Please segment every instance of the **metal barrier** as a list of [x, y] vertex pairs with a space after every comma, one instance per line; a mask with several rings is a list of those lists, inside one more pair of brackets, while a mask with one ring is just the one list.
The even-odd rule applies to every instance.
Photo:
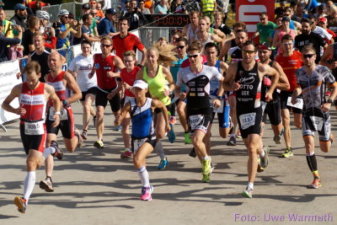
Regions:
[[138, 29], [139, 33], [139, 37], [141, 41], [144, 45], [147, 48], [151, 47], [158, 39], [162, 37], [166, 38], [166, 40], [170, 41], [170, 38], [173, 31], [177, 30], [177, 28], [165, 27], [147, 27], [145, 26]]
[[43, 10], [48, 12], [50, 16], [50, 22], [56, 22], [58, 19], [58, 14], [61, 6], [59, 5], [49, 5], [51, 6], [47, 6], [40, 8]]

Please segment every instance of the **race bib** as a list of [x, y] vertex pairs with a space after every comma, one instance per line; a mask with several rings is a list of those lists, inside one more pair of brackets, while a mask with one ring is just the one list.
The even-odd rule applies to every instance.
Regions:
[[322, 130], [324, 121], [322, 117], [312, 116], [310, 116], [310, 119], [316, 131], [320, 131]]
[[24, 131], [26, 135], [41, 135], [45, 133], [44, 126], [44, 121], [41, 121], [37, 122], [24, 122]]
[[239, 118], [241, 126], [241, 129], [245, 130], [246, 129], [250, 127], [255, 125], [256, 115], [255, 111], [254, 113], [249, 113], [240, 115]]
[[293, 107], [299, 109], [303, 109], [303, 100], [304, 99], [300, 98], [295, 99], [297, 100], [295, 104], [292, 104], [291, 101], [292, 97], [290, 95], [287, 100], [287, 106]]
[[[63, 120], [68, 120], [68, 114], [66, 110], [67, 109], [62, 108], [60, 116], [60, 120], [62, 121]], [[49, 112], [49, 119], [50, 121], [54, 121], [54, 117], [55, 111], [54, 107], [50, 107]]]
[[196, 115], [193, 115], [189, 116], [189, 122], [192, 130], [199, 129], [200, 129], [200, 126], [202, 126], [204, 119], [204, 115], [200, 114]]

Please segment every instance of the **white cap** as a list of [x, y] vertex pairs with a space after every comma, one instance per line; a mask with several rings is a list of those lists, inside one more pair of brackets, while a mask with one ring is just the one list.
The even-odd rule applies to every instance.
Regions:
[[135, 87], [142, 89], [147, 89], [148, 87], [148, 85], [145, 81], [141, 80], [136, 80], [133, 85], [133, 88], [137, 88]]
[[61, 9], [59, 12], [58, 16], [62, 16], [69, 15], [69, 11], [65, 9]]

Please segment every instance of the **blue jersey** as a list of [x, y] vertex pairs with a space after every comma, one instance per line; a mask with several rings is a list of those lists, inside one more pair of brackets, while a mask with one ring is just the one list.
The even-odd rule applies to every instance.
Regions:
[[142, 107], [137, 106], [135, 98], [130, 98], [131, 111], [130, 116], [131, 114], [132, 128], [132, 138], [137, 139], [142, 139], [148, 137], [154, 136], [153, 118], [153, 114], [151, 106], [152, 104], [152, 100], [151, 98], [147, 98], [145, 103]]

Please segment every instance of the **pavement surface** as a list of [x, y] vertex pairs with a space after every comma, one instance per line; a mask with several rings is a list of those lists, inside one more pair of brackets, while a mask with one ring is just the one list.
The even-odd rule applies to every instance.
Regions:
[[[140, 202], [140, 182], [131, 160], [121, 160], [122, 140], [119, 132], [112, 131], [113, 117], [107, 108], [106, 127], [104, 139], [106, 147], [102, 153], [93, 147], [95, 139], [95, 130], [91, 127], [88, 140], [83, 147], [74, 153], [66, 153], [62, 161], [55, 160], [54, 182], [55, 192], [51, 193], [45, 192], [38, 187], [38, 182], [45, 177], [43, 167], [37, 173], [37, 181], [26, 214], [20, 214], [13, 203], [14, 197], [22, 194], [25, 174], [25, 156], [20, 139], [18, 122], [7, 125], [8, 133], [0, 132], [0, 225], [28, 224], [61, 225], [153, 225], [170, 225], [174, 224], [191, 225], [210, 224], [214, 225], [239, 224], [337, 224], [337, 215], [336, 146], [334, 142], [331, 153], [323, 153], [318, 149], [316, 140], [318, 167], [321, 175], [323, 187], [316, 190], [305, 188], [313, 179], [307, 165], [301, 131], [292, 127], [293, 146], [295, 150], [295, 156], [289, 160], [277, 157], [282, 153], [284, 144], [276, 145], [272, 140], [272, 133], [269, 123], [266, 127], [264, 143], [270, 146], [271, 150], [269, 167], [257, 176], [253, 199], [244, 199], [240, 194], [244, 189], [247, 181], [246, 162], [248, 158], [241, 139], [236, 147], [226, 146], [227, 141], [218, 136], [217, 125], [213, 125], [212, 158], [215, 169], [209, 184], [201, 183], [201, 166], [197, 159], [187, 156], [192, 146], [183, 144], [183, 134], [180, 125], [176, 125], [177, 141], [172, 144], [165, 140], [163, 144], [169, 158], [169, 165], [165, 171], [158, 171], [156, 167], [160, 159], [154, 152], [148, 159], [148, 167], [151, 183], [155, 188], [152, 202]], [[81, 129], [81, 106], [77, 103], [73, 105], [77, 126]], [[332, 111], [332, 123], [336, 124], [336, 111]], [[336, 126], [332, 125], [333, 133], [336, 133]], [[62, 147], [63, 141], [59, 138]]]

